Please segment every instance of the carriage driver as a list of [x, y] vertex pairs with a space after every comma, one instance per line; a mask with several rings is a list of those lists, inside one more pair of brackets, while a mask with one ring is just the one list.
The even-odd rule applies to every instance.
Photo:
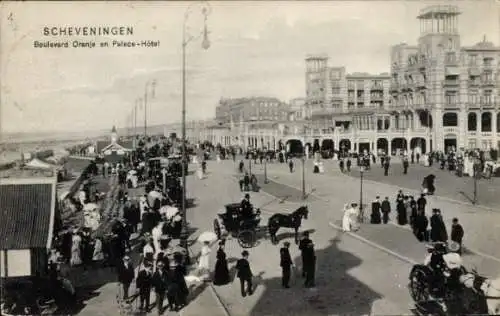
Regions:
[[240, 206], [241, 208], [241, 215], [243, 219], [251, 219], [253, 214], [253, 206], [250, 202], [250, 195], [247, 193], [244, 198], [241, 202]]

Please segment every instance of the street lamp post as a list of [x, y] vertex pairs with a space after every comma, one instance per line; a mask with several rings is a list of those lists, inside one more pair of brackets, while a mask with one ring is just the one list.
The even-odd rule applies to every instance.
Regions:
[[305, 200], [306, 198], [306, 190], [305, 173], [305, 151], [301, 158], [302, 166], [302, 199]]
[[363, 200], [363, 179], [365, 168], [364, 164], [363, 166], [362, 164], [360, 167], [360, 207], [359, 205], [360, 213], [359, 215], [361, 217], [359, 218], [361, 223], [364, 221], [364, 217]]
[[[182, 226], [181, 237], [180, 235], [181, 247], [186, 248], [186, 263], [190, 264], [190, 259], [187, 241], [188, 235], [186, 209], [186, 172], [185, 165], [188, 164], [186, 150], [186, 46], [192, 41], [200, 37], [201, 36], [187, 36], [187, 23], [191, 8], [195, 4], [191, 4], [185, 12], [182, 33], [182, 161]], [[206, 50], [209, 48], [210, 44], [208, 37], [207, 22], [207, 18], [210, 13], [210, 7], [208, 2], [204, 2], [204, 6], [202, 9], [202, 13], [204, 16], [204, 28], [200, 35], [203, 35], [202, 48]]]
[[252, 173], [252, 156], [249, 155], [249, 174], [251, 177]]
[[267, 184], [269, 182], [267, 176], [267, 155], [264, 159], [264, 178], [265, 176], [264, 183]]
[[477, 204], [477, 182], [478, 178], [480, 175], [480, 164], [476, 158], [473, 165], [474, 188], [473, 195], [473, 199], [472, 204], [475, 205]]
[[147, 111], [148, 93], [148, 89], [151, 84], [152, 91], [153, 97], [154, 95], [154, 90], [156, 83], [155, 79], [154, 81], [150, 81], [146, 82], [144, 96], [144, 137], [147, 138]]

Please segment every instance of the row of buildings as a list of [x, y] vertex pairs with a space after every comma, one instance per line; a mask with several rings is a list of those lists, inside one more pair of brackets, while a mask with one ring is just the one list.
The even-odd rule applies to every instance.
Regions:
[[421, 33], [416, 45], [400, 44], [393, 46], [390, 53], [390, 73], [375, 74], [359, 73], [347, 73], [345, 67], [333, 67], [329, 65], [329, 57], [320, 55], [308, 56], [305, 60], [305, 77], [306, 85], [305, 98], [298, 98], [286, 103], [275, 98], [255, 97], [220, 100], [213, 122], [194, 123], [187, 128], [187, 134], [191, 141], [206, 140], [223, 145], [236, 145], [244, 147], [258, 147], [277, 148], [278, 143], [296, 139], [305, 144], [328, 140], [337, 149], [382, 151], [394, 154], [402, 150], [414, 150], [422, 152], [463, 148], [476, 148], [487, 149], [500, 147], [500, 76], [500, 48], [485, 39], [473, 46], [462, 46], [458, 29], [458, 18], [460, 14], [457, 6], [428, 6], [417, 16]]

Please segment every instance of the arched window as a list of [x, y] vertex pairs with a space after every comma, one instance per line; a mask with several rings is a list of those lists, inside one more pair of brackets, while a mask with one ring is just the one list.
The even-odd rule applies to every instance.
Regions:
[[390, 127], [390, 118], [385, 118], [384, 121], [384, 130], [388, 130]]
[[484, 132], [491, 132], [492, 130], [492, 116], [490, 112], [483, 112], [481, 116], [481, 131]]
[[468, 131], [476, 131], [477, 129], [477, 117], [476, 113], [469, 113], [468, 116]]
[[448, 112], [443, 115], [443, 127], [457, 127], [458, 125], [458, 118], [456, 113], [452, 113]]

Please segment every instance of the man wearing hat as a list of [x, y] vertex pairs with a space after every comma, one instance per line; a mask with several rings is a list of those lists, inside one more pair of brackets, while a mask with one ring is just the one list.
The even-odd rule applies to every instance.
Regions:
[[240, 206], [241, 208], [242, 217], [245, 219], [251, 218], [252, 213], [253, 211], [253, 207], [251, 203], [250, 202], [250, 195], [247, 193], [244, 198], [241, 202]]
[[130, 285], [135, 277], [134, 267], [133, 267], [131, 261], [130, 263], [130, 258], [127, 254], [123, 258], [123, 262], [118, 267], [118, 279], [119, 283], [121, 283], [123, 290], [123, 299], [127, 301], [128, 297]]
[[285, 288], [290, 288], [289, 283], [291, 272], [291, 268], [293, 264], [289, 250], [290, 244], [287, 240], [283, 246], [280, 250], [280, 265], [282, 268], [282, 287]]
[[[241, 288], [241, 293], [244, 298], [248, 292], [249, 295], [252, 295], [252, 274], [249, 262], [248, 261], [249, 253], [245, 249], [242, 253], [242, 258], [237, 261], [236, 268], [238, 272], [237, 271], [237, 276], [240, 280]], [[245, 282], [247, 286], [245, 292]]]

